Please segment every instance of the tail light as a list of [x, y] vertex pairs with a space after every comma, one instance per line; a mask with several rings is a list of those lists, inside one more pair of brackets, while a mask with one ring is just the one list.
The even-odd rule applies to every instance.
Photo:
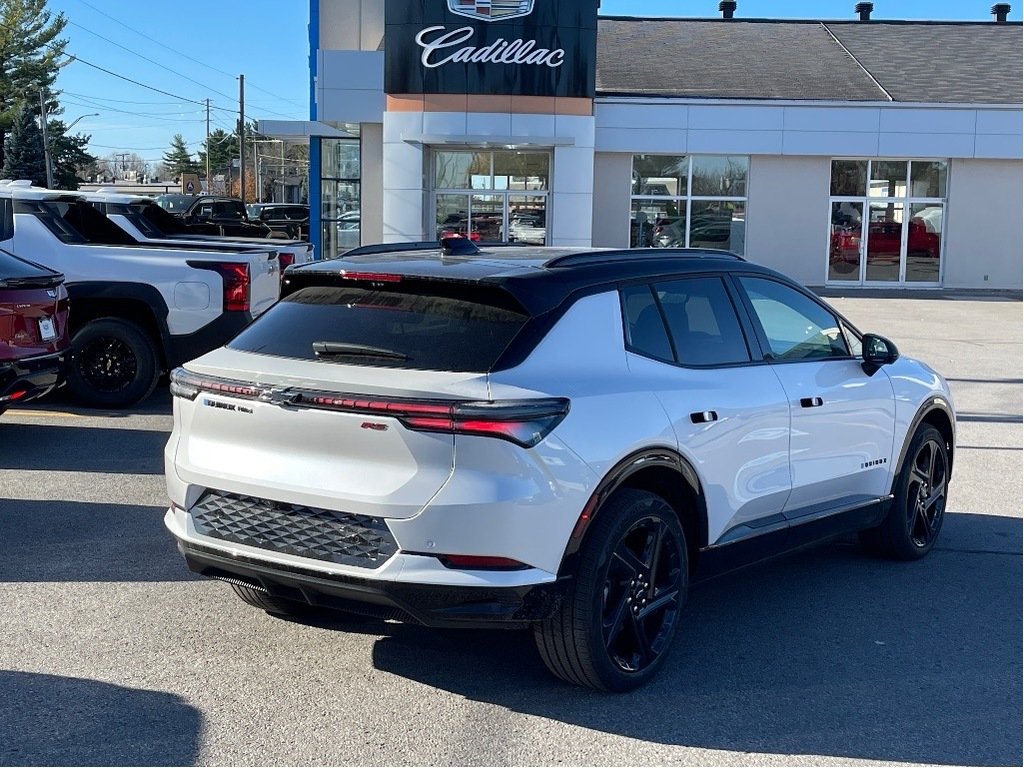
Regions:
[[210, 377], [199, 376], [188, 371], [183, 368], [177, 368], [170, 374], [170, 391], [173, 396], [192, 401], [202, 392], [231, 395], [247, 399], [257, 399], [263, 390], [257, 386]]
[[223, 310], [228, 311], [249, 311], [250, 307], [251, 277], [248, 263], [226, 262], [208, 262], [188, 261], [188, 265], [194, 268], [216, 271], [221, 276], [223, 283]]
[[28, 394], [28, 390], [20, 390], [11, 393], [5, 396], [0, 396], [0, 403], [5, 403], [18, 401], [24, 397]]
[[278, 252], [278, 258], [280, 270], [280, 279], [282, 286], [284, 285], [286, 269], [295, 263], [295, 258], [294, 254], [286, 253], [282, 253]]
[[509, 441], [526, 448], [535, 446], [554, 430], [569, 412], [570, 402], [563, 398], [490, 402], [383, 400], [369, 400], [357, 397], [328, 394], [299, 393], [290, 403], [294, 405], [364, 414], [395, 417], [407, 428], [415, 431], [434, 432], [492, 437]]
[[178, 367], [171, 375], [171, 394], [189, 400], [195, 400], [200, 392], [208, 392], [292, 407], [301, 407], [373, 416], [395, 418], [409, 430], [492, 437], [508, 441], [526, 448], [535, 446], [554, 430], [570, 411], [570, 401], [563, 398], [486, 402], [444, 401], [370, 398], [365, 396], [309, 391], [293, 388], [276, 388], [196, 375]]

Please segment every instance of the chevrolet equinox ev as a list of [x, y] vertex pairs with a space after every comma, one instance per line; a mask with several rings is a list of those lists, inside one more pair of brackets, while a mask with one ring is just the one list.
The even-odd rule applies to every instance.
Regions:
[[530, 628], [547, 668], [565, 681], [606, 691], [630, 690], [650, 679], [664, 663], [679, 626], [688, 586], [694, 579], [835, 535], [857, 532], [867, 548], [908, 561], [928, 554], [942, 526], [953, 460], [955, 419], [949, 389], [941, 376], [879, 335], [864, 334], [817, 297], [785, 276], [726, 252], [676, 249], [628, 251], [476, 246], [466, 238], [443, 243], [371, 247], [287, 271], [282, 300], [230, 342], [173, 372], [174, 426], [164, 457], [171, 506], [164, 519], [192, 571], [228, 582], [242, 600], [273, 614], [293, 614], [324, 607], [441, 627]]

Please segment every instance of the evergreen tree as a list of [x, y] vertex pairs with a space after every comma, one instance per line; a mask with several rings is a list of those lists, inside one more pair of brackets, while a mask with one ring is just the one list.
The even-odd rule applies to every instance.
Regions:
[[182, 135], [178, 133], [173, 137], [170, 150], [163, 155], [162, 161], [168, 175], [178, 178], [184, 173], [197, 173], [198, 167], [192, 156]]
[[218, 128], [211, 132], [208, 140], [204, 142], [203, 148], [198, 152], [198, 165], [204, 175], [206, 170], [207, 155], [209, 155], [209, 168], [211, 176], [225, 172], [230, 165], [232, 160], [238, 157], [239, 151], [237, 135], [233, 133], [229, 134]]
[[48, 121], [48, 129], [55, 188], [76, 191], [81, 176], [89, 173], [89, 169], [95, 166], [97, 158], [85, 150], [92, 136], [80, 134], [68, 135], [66, 124], [60, 120]]
[[26, 103], [19, 113], [5, 142], [4, 151], [4, 161], [0, 174], [5, 178], [14, 180], [29, 179], [34, 185], [46, 187], [47, 182], [43, 146], [42, 133], [37, 123], [35, 113]]
[[19, 112], [25, 102], [38, 106], [40, 90], [46, 95], [49, 112], [57, 108], [51, 88], [60, 68], [66, 44], [59, 36], [68, 22], [62, 13], [55, 16], [47, 10], [47, 0], [0, 0], [0, 162], [2, 164], [6, 135], [20, 118]]

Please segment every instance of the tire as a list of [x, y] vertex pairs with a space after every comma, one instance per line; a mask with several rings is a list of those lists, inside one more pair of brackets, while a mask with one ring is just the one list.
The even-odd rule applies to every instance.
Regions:
[[313, 609], [309, 604], [269, 595], [262, 591], [243, 585], [232, 583], [230, 585], [238, 597], [244, 602], [254, 607], [273, 615], [295, 617], [300, 617], [312, 613]]
[[569, 591], [555, 616], [534, 626], [535, 643], [545, 664], [552, 673], [567, 682], [603, 691], [619, 692], [635, 689], [650, 680], [663, 665], [678, 627], [688, 585], [687, 543], [676, 512], [662, 498], [647, 492], [623, 489], [609, 499], [587, 535], [580, 552], [579, 567]]
[[107, 408], [124, 408], [134, 405], [149, 396], [155, 388], [161, 373], [156, 349], [149, 335], [135, 323], [123, 319], [107, 317], [91, 321], [73, 335], [71, 358], [67, 373], [67, 384], [75, 399], [88, 406]]
[[910, 561], [922, 558], [932, 549], [939, 535], [944, 518], [949, 476], [948, 450], [943, 435], [932, 426], [925, 424], [919, 427], [913, 438], [894, 486], [894, 498], [887, 516], [879, 526], [860, 532], [861, 542], [875, 554], [893, 559]]

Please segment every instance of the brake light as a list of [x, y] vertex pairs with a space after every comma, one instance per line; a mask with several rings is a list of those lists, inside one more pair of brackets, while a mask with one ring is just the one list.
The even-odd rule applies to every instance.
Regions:
[[179, 367], [170, 374], [170, 390], [173, 396], [194, 401], [201, 392], [227, 395], [296, 408], [309, 408], [397, 419], [408, 430], [491, 437], [509, 441], [526, 448], [535, 446], [551, 433], [570, 411], [570, 400], [560, 398], [488, 402], [442, 401], [420, 401], [401, 399], [387, 399], [337, 393], [306, 391], [296, 388], [276, 388], [198, 375]]
[[170, 391], [173, 396], [192, 401], [203, 391], [218, 394], [225, 394], [248, 399], [257, 399], [263, 390], [256, 386], [197, 375], [179, 367], [170, 374]]
[[188, 265], [194, 268], [216, 271], [221, 276], [223, 283], [223, 311], [249, 311], [250, 307], [251, 277], [248, 263], [228, 262], [210, 262], [188, 261]]
[[435, 432], [492, 437], [509, 441], [526, 448], [535, 446], [554, 430], [569, 412], [570, 402], [564, 398], [495, 402], [422, 402], [402, 400], [372, 400], [343, 396], [299, 393], [289, 404], [396, 418], [407, 428], [416, 431]]
[[295, 255], [290, 253], [279, 253], [278, 258], [281, 272], [283, 277], [284, 270], [295, 264]]
[[356, 280], [387, 283], [398, 283], [402, 281], [402, 276], [397, 274], [393, 274], [369, 272], [360, 272], [342, 271], [341, 274], [342, 279], [351, 280]]
[[0, 402], [13, 402], [21, 399], [28, 394], [27, 390], [20, 391], [13, 392], [8, 395], [4, 396], [0, 396]]

